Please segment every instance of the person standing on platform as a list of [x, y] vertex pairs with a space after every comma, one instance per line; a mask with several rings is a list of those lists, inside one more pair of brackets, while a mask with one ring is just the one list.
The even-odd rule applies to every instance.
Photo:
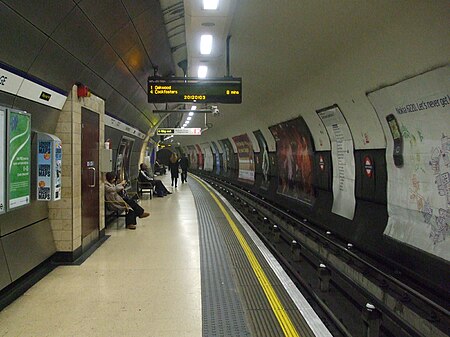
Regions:
[[189, 166], [189, 162], [186, 156], [187, 155], [183, 153], [181, 158], [179, 162], [181, 170], [181, 181], [182, 183], [187, 182], [187, 171]]
[[126, 228], [135, 230], [137, 222], [136, 219], [137, 217], [142, 218], [148, 217], [149, 213], [145, 212], [143, 208], [138, 205], [134, 200], [125, 196], [124, 198], [120, 196], [120, 193], [123, 193], [126, 182], [125, 180], [117, 184], [116, 183], [116, 174], [113, 172], [106, 173], [105, 192], [105, 196], [107, 208], [114, 211], [126, 212]]
[[176, 154], [174, 153], [172, 153], [172, 154], [169, 161], [169, 167], [171, 174], [171, 178], [172, 184], [171, 183], [172, 188], [175, 184], [175, 188], [177, 187], [177, 183], [179, 174], [179, 160]]

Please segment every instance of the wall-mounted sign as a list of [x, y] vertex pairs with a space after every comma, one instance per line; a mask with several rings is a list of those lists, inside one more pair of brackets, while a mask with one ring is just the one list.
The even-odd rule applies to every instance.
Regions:
[[331, 150], [333, 173], [333, 201], [332, 212], [349, 219], [353, 219], [356, 205], [355, 192], [355, 167], [353, 138], [348, 125], [341, 111], [337, 105], [336, 105], [317, 111], [318, 115], [321, 119], [327, 131], [331, 144]]
[[161, 128], [157, 129], [157, 135], [181, 135], [185, 136], [190, 135], [195, 135], [193, 136], [201, 135], [201, 128]]
[[240, 104], [242, 101], [242, 82], [241, 78], [213, 78], [207, 79], [176, 77], [165, 78], [155, 77], [148, 77], [148, 103], [175, 103], [190, 102], [213, 103], [227, 103]]
[[139, 130], [128, 125], [108, 115], [104, 115], [104, 122], [106, 126], [125, 132], [141, 139], [145, 139], [145, 134], [140, 131]]
[[58, 89], [53, 90], [34, 81], [23, 77], [13, 72], [16, 69], [12, 69], [7, 70], [1, 67], [0, 68], [0, 91], [7, 92], [27, 99], [39, 103], [59, 109], [61, 110], [67, 98], [68, 97], [61, 92], [57, 92]]
[[364, 170], [365, 175], [369, 178], [372, 178], [374, 169], [373, 164], [373, 162], [370, 156], [365, 156], [363, 160]]
[[5, 126], [6, 122], [6, 108], [0, 106], [0, 215], [6, 211], [5, 192], [6, 181], [5, 174], [5, 169], [6, 155], [5, 157], [6, 148], [5, 143], [6, 145], [6, 130]]
[[37, 158], [37, 182], [36, 186], [37, 200], [49, 201], [52, 200], [57, 200], [61, 199], [61, 175], [62, 153], [62, 148], [60, 139], [53, 135], [42, 133], [38, 133]]
[[7, 177], [8, 181], [8, 209], [12, 209], [29, 204], [30, 200], [30, 179], [31, 157], [31, 115], [22, 111], [12, 110], [8, 110], [8, 173]]

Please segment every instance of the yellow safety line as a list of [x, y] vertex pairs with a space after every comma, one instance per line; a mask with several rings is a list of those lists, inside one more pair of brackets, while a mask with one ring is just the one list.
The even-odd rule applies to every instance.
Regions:
[[204, 183], [197, 178], [194, 177], [209, 193], [227, 219], [231, 227], [246, 255], [259, 282], [281, 327], [285, 335], [289, 337], [300, 337], [287, 313], [262, 268], [253, 252], [244, 237], [239, 230], [237, 226], [221, 202]]

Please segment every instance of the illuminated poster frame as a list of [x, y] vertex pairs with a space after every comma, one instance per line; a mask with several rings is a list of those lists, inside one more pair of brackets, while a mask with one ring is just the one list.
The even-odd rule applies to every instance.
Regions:
[[7, 112], [6, 108], [0, 106], [0, 215], [6, 212], [5, 190], [6, 186], [5, 168], [6, 156], [6, 118]]
[[28, 205], [30, 201], [31, 167], [31, 115], [23, 111], [8, 109], [7, 136], [7, 187], [8, 211], [19, 207]]
[[237, 148], [238, 160], [238, 169], [239, 167], [238, 176], [238, 180], [247, 183], [253, 184], [255, 180], [255, 166], [254, 153], [253, 146], [247, 134], [242, 134], [232, 138]]

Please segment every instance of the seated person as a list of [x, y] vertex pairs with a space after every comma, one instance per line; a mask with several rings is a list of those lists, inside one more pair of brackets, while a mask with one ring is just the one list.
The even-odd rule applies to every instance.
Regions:
[[158, 173], [160, 175], [165, 175], [166, 173], [166, 169], [164, 165], [161, 165], [156, 159], [155, 164], [155, 173]]
[[143, 162], [140, 166], [138, 180], [142, 185], [142, 183], [150, 185], [148, 186], [156, 189], [155, 190], [155, 191], [158, 197], [163, 197], [167, 195], [167, 194], [171, 194], [160, 180], [156, 179], [154, 179], [153, 175], [148, 172], [148, 167]]
[[129, 198], [124, 195], [124, 198], [119, 195], [124, 189], [124, 185], [126, 184], [126, 180], [116, 185], [116, 174], [113, 172], [106, 173], [105, 192], [105, 196], [107, 208], [111, 210], [116, 211], [122, 212], [126, 211], [126, 228], [131, 229], [136, 229], [136, 223], [137, 225], [136, 217], [143, 218], [148, 217], [149, 213], [145, 212], [143, 208], [138, 205], [135, 201]]

